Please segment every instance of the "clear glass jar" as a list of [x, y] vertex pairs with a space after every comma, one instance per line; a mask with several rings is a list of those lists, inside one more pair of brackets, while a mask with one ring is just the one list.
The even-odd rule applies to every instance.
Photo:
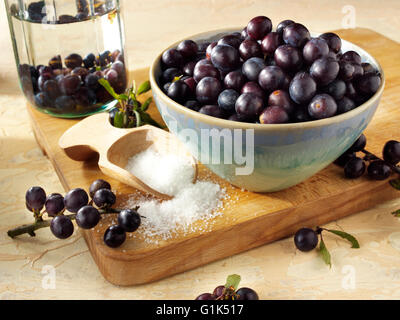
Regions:
[[5, 0], [10, 30], [21, 89], [31, 104], [41, 111], [57, 117], [73, 118], [85, 116], [106, 109], [108, 103], [113, 99], [103, 87], [98, 83], [98, 79], [103, 78], [109, 81], [111, 85], [117, 93], [122, 93], [126, 88], [127, 82], [126, 56], [124, 52], [124, 32], [119, 0], [50, 0], [40, 1], [18, 0]]

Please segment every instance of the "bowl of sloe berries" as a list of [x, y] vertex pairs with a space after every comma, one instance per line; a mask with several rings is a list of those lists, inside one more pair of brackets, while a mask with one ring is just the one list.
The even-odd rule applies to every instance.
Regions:
[[[201, 129], [217, 129], [225, 135], [230, 131], [232, 139], [219, 139], [220, 161], [204, 162], [210, 169], [233, 184], [251, 191], [262, 192], [282, 190], [303, 181], [331, 163], [353, 144], [370, 122], [378, 106], [385, 82], [382, 69], [374, 57], [358, 46], [342, 39], [337, 34], [330, 32], [319, 34], [310, 32], [305, 25], [291, 20], [284, 20], [275, 26], [267, 16], [257, 16], [249, 21], [248, 25], [243, 29], [236, 28], [213, 31], [191, 36], [168, 47], [155, 59], [150, 71], [150, 80], [156, 105], [170, 130], [177, 135], [187, 134], [184, 142], [193, 153], [201, 155], [208, 146], [201, 141]], [[224, 151], [234, 150], [231, 140], [236, 142], [235, 129], [242, 129], [243, 134], [241, 148], [242, 152], [254, 150], [254, 169], [243, 175], [236, 175], [237, 167], [244, 167], [244, 163], [224, 161]], [[246, 135], [246, 129], [253, 129], [254, 139]], [[186, 129], [193, 130], [197, 134], [188, 136]], [[254, 141], [254, 147], [246, 148], [248, 142]]]

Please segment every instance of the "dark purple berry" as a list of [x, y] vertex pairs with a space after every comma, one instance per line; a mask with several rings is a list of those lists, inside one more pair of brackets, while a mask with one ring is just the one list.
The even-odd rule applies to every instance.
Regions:
[[219, 94], [218, 101], [218, 105], [223, 109], [231, 113], [235, 111], [235, 103], [239, 96], [238, 92], [232, 89], [227, 89], [223, 91]]
[[28, 189], [25, 196], [26, 204], [28, 204], [30, 208], [39, 211], [42, 209], [45, 204], [46, 200], [46, 194], [43, 188], [36, 186], [29, 189]]
[[366, 169], [366, 166], [364, 160], [358, 157], [354, 157], [347, 162], [344, 168], [344, 172], [346, 177], [350, 179], [355, 179], [361, 177], [364, 173]]
[[345, 113], [354, 109], [356, 106], [353, 100], [345, 96], [343, 98], [337, 101], [337, 113], [340, 114]]
[[61, 215], [54, 218], [52, 220], [50, 224], [50, 229], [54, 236], [60, 239], [66, 239], [70, 237], [73, 233], [74, 232], [74, 228], [73, 224], [70, 219], [65, 216]]
[[249, 39], [245, 39], [240, 45], [239, 48], [239, 52], [241, 57], [244, 61], [249, 59], [253, 57], [259, 57], [259, 58], [263, 57], [263, 53], [259, 44], [256, 40]]
[[298, 48], [302, 48], [311, 38], [310, 34], [307, 28], [303, 25], [299, 23], [294, 23], [285, 27], [283, 31], [283, 39], [285, 43]]
[[400, 142], [393, 140], [387, 141], [383, 149], [383, 156], [384, 160], [390, 164], [395, 165], [397, 165], [400, 161]]
[[141, 224], [141, 217], [137, 211], [130, 209], [126, 209], [121, 211], [118, 215], [118, 225], [122, 227], [126, 232], [133, 232], [137, 230]]
[[338, 62], [328, 58], [322, 58], [315, 60], [310, 69], [310, 74], [319, 85], [323, 86], [327, 85], [337, 78], [339, 71], [339, 64]]
[[212, 49], [211, 56], [211, 60], [214, 66], [221, 70], [226, 71], [230, 71], [235, 69], [239, 66], [240, 58], [239, 51], [235, 48], [231, 46], [222, 44], [218, 44]]
[[246, 79], [242, 72], [238, 71], [231, 71], [225, 76], [224, 80], [224, 84], [227, 89], [232, 89], [237, 91], [240, 92], [242, 88], [246, 81]]
[[302, 228], [297, 231], [294, 237], [294, 242], [297, 249], [304, 252], [308, 252], [316, 248], [316, 247], [318, 243], [318, 237], [317, 233], [313, 230], [309, 228]]
[[245, 75], [248, 80], [253, 81], [258, 81], [258, 78], [260, 73], [262, 69], [266, 67], [266, 64], [263, 58], [253, 57], [244, 62], [242, 66], [242, 71], [243, 75]]
[[185, 58], [190, 58], [195, 57], [198, 51], [198, 47], [197, 43], [191, 40], [183, 40], [177, 47], [177, 51]]
[[278, 32], [270, 32], [270, 33], [266, 35], [263, 39], [261, 43], [261, 48], [263, 53], [267, 55], [273, 55], [276, 49], [281, 45], [282, 45], [282, 39]]
[[274, 90], [269, 96], [268, 101], [268, 105], [271, 106], [279, 106], [285, 109], [285, 110], [288, 114], [292, 113], [294, 108], [292, 100], [291, 100], [289, 95], [287, 91], [281, 90]]
[[77, 224], [80, 228], [85, 229], [91, 229], [95, 227], [97, 225], [101, 218], [101, 216], [98, 210], [92, 206], [84, 206], [77, 212], [76, 219]]
[[259, 118], [260, 123], [263, 124], [278, 124], [285, 123], [289, 122], [289, 116], [285, 109], [283, 107], [277, 106], [269, 106], [262, 112]]
[[256, 82], [251, 81], [246, 83], [245, 84], [242, 88], [241, 91], [242, 94], [247, 93], [255, 94], [256, 95], [262, 98], [265, 98], [265, 93], [258, 83]]
[[267, 92], [271, 92], [276, 90], [282, 88], [283, 83], [285, 76], [285, 75], [281, 68], [277, 66], [267, 66], [259, 73], [258, 80], [259, 85]]
[[238, 295], [237, 300], [259, 300], [259, 296], [258, 295], [253, 289], [244, 287], [239, 289], [238, 289], [236, 293]]
[[330, 95], [326, 94], [317, 94], [311, 101], [308, 107], [308, 111], [311, 117], [315, 119], [322, 119], [334, 116], [337, 112], [337, 105], [335, 101]]
[[244, 93], [239, 96], [239, 97], [236, 102], [235, 107], [236, 113], [240, 116], [244, 117], [245, 118], [254, 119], [258, 117], [261, 113], [263, 109], [264, 105], [264, 101], [261, 97], [251, 93]]
[[117, 225], [111, 225], [106, 231], [104, 235], [104, 243], [108, 246], [112, 248], [116, 248], [120, 246], [125, 242], [126, 238], [126, 233], [124, 229], [121, 226]]
[[174, 49], [169, 49], [162, 54], [162, 62], [168, 67], [172, 67], [179, 68], [182, 66], [183, 62], [183, 57], [181, 53], [178, 50]]
[[200, 108], [199, 112], [203, 114], [218, 118], [226, 118], [226, 114], [225, 110], [216, 105], [204, 105], [204, 106]]
[[346, 152], [343, 154], [333, 162], [340, 167], [344, 167], [347, 163], [350, 160], [355, 157], [356, 157], [356, 154], [354, 152], [350, 153], [348, 152]]
[[276, 32], [282, 37], [284, 28], [287, 27], [287, 26], [295, 23], [293, 20], [285, 20], [283, 21], [282, 21], [278, 24], [276, 28]]
[[311, 64], [316, 60], [327, 56], [329, 52], [329, 48], [327, 42], [324, 40], [319, 38], [315, 38], [308, 41], [303, 48], [303, 56], [305, 61], [309, 64]]
[[341, 40], [339, 36], [334, 33], [330, 33], [325, 33], [320, 35], [319, 38], [324, 39], [327, 43], [329, 47], [333, 52], [338, 53], [341, 49]]
[[348, 152], [357, 152], [361, 151], [366, 147], [367, 141], [366, 137], [363, 133], [353, 144], [347, 151]]
[[347, 51], [341, 56], [341, 60], [344, 61], [348, 61], [353, 62], [357, 64], [361, 65], [362, 60], [360, 55], [357, 52], [353, 51]]
[[46, 200], [45, 205], [46, 211], [49, 217], [54, 217], [61, 213], [64, 209], [65, 207], [64, 202], [64, 198], [61, 194], [57, 193], [53, 193], [48, 196]]
[[196, 97], [198, 101], [202, 104], [207, 104], [216, 103], [219, 95], [222, 90], [222, 87], [220, 81], [215, 78], [210, 77], [206, 77], [202, 79], [201, 79], [196, 88]]
[[216, 300], [216, 297], [210, 293], [204, 293], [200, 295], [194, 300]]
[[298, 104], [302, 104], [307, 103], [315, 96], [317, 88], [316, 82], [314, 80], [308, 73], [304, 72], [300, 72], [293, 78], [290, 84], [289, 89], [289, 93], [292, 100]]
[[274, 60], [277, 65], [283, 69], [287, 71], [295, 72], [296, 71], [302, 66], [303, 60], [301, 53], [298, 49], [292, 46], [288, 45], [282, 45], [276, 49], [274, 56]]
[[270, 19], [264, 16], [258, 16], [252, 19], [251, 19], [247, 26], [247, 32], [248, 36], [254, 40], [262, 40], [272, 29], [272, 23]]
[[88, 204], [89, 199], [87, 194], [86, 191], [80, 188], [70, 190], [65, 196], [64, 199], [65, 208], [69, 211], [75, 213], [77, 213], [79, 209]]
[[369, 177], [374, 180], [386, 180], [390, 176], [392, 171], [391, 170], [390, 166], [384, 161], [380, 160], [377, 160], [370, 163], [367, 170]]

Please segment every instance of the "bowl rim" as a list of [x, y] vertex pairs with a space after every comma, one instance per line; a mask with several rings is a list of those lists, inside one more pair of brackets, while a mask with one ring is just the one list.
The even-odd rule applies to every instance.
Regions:
[[[149, 76], [152, 90], [159, 98], [164, 100], [166, 104], [177, 112], [182, 113], [190, 118], [194, 118], [211, 126], [216, 126], [234, 129], [256, 129], [259, 131], [267, 131], [303, 129], [321, 127], [330, 125], [348, 120], [357, 116], [378, 102], [383, 93], [385, 85], [385, 74], [379, 62], [368, 52], [352, 42], [342, 39], [342, 42], [350, 44], [355, 47], [353, 50], [367, 57], [369, 61], [373, 63], [378, 69], [381, 76], [381, 85], [375, 94], [364, 103], [350, 111], [328, 118], [304, 122], [277, 124], [262, 124], [241, 122], [218, 118], [203, 114], [188, 108], [176, 102], [167, 96], [160, 88], [155, 77], [155, 73], [160, 64], [162, 53], [171, 48], [175, 48], [181, 41], [189, 39], [199, 39], [198, 42], [202, 38], [215, 36], [221, 34], [237, 32], [243, 28], [224, 28], [198, 33], [175, 42], [163, 50], [156, 57], [150, 67]], [[312, 36], [317, 36], [323, 33], [310, 32]]]

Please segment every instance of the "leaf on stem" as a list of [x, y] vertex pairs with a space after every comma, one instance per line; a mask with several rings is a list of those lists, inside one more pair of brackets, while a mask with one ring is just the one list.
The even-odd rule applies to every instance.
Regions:
[[241, 279], [240, 275], [234, 274], [233, 275], [229, 275], [227, 278], [226, 285], [225, 283], [225, 288], [230, 289], [228, 288], [232, 288], [231, 287], [235, 289], [235, 292], [238, 288], [239, 284], [241, 280]]
[[114, 121], [113, 125], [118, 128], [123, 128], [124, 118], [124, 113], [119, 111], [117, 111], [114, 117]]
[[139, 88], [137, 90], [137, 95], [140, 95], [144, 93], [149, 91], [151, 88], [150, 82], [148, 80], [144, 82], [139, 86]]
[[141, 110], [145, 112], [146, 111], [148, 110], [149, 106], [152, 101], [152, 97], [150, 97], [142, 104], [141, 109]]
[[396, 217], [400, 217], [400, 209], [397, 210], [393, 212], [392, 211], [392, 215], [394, 215]]
[[389, 182], [391, 185], [393, 187], [398, 190], [400, 190], [400, 179], [392, 179], [394, 180], [390, 180]]
[[108, 81], [103, 78], [102, 78], [97, 81], [107, 90], [107, 91], [112, 97], [118, 100], [121, 100], [120, 95], [119, 95], [115, 92], [113, 88]]
[[344, 239], [348, 240], [352, 245], [351, 249], [352, 248], [360, 248], [360, 247], [359, 243], [355, 237], [350, 234], [343, 231], [336, 230], [324, 229], [327, 231], [334, 234], [339, 236]]
[[327, 248], [326, 247], [322, 237], [321, 238], [320, 242], [320, 246], [319, 250], [323, 260], [324, 260], [325, 263], [331, 267], [331, 256]]

